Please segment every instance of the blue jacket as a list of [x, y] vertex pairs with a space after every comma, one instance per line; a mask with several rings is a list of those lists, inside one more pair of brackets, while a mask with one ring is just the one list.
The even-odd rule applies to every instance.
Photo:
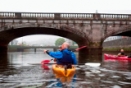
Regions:
[[67, 49], [65, 49], [61, 51], [52, 52], [54, 51], [49, 51], [48, 54], [52, 57], [56, 59], [57, 59], [57, 64], [67, 64], [67, 63], [76, 65], [78, 63], [75, 55], [73, 52]]

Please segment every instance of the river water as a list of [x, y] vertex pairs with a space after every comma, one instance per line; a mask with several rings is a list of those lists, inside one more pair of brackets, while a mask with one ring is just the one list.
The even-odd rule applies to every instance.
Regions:
[[[37, 53], [31, 52], [12, 52], [7, 54], [9, 55], [6, 57], [1, 57], [0, 64], [0, 88], [131, 88], [131, 62], [123, 61], [110, 61], [102, 62], [101, 66], [89, 66], [82, 64], [84, 65], [78, 65], [76, 68], [76, 74], [70, 79], [62, 79], [65, 81], [61, 81], [61, 80], [56, 78], [51, 69], [46, 70], [41, 67], [40, 62], [43, 60], [47, 59], [51, 59], [51, 57], [46, 54], [44, 54], [41, 52], [35, 52]], [[51, 65], [48, 66], [51, 67]], [[7, 57], [7, 61], [6, 59]]]

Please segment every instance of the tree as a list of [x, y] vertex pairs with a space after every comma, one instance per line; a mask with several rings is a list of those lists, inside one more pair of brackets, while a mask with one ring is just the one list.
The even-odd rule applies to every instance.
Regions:
[[55, 41], [55, 45], [58, 46], [59, 46], [65, 42], [65, 39], [63, 38], [59, 38]]

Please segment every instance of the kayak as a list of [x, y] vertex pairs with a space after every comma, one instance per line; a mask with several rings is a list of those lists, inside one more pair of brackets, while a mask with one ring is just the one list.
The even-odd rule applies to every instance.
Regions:
[[55, 75], [56, 73], [56, 77], [70, 77], [74, 76], [75, 72], [76, 71], [75, 66], [72, 65], [72, 68], [66, 69], [64, 69], [66, 68], [62, 65], [53, 64], [52, 67], [52, 69], [54, 73]]
[[59, 75], [55, 74], [56, 79], [58, 79], [63, 83], [67, 82], [66, 83], [68, 82], [69, 83], [73, 80], [74, 74], [71, 76], [67, 77], [63, 77]]
[[[73, 66], [69, 69], [66, 69], [66, 71], [63, 65], [58, 65], [55, 63], [53, 63], [52, 66], [52, 70], [56, 78], [58, 78], [62, 83], [67, 82], [71, 82], [72, 79], [75, 74], [76, 68], [75, 70], [75, 66], [71, 65]], [[50, 60], [43, 60], [41, 63], [41, 67], [45, 70], [50, 70], [50, 67], [49, 69], [48, 65], [50, 62]]]
[[131, 58], [128, 58], [128, 56], [120, 56], [108, 54], [104, 54], [104, 60], [108, 61], [106, 60], [112, 60], [125, 61], [131, 61]]
[[68, 69], [65, 70], [64, 66], [55, 64], [52, 66], [52, 69], [56, 78], [58, 79], [63, 83], [67, 82], [71, 82], [72, 78], [74, 77], [75, 73], [76, 70], [74, 66], [72, 64], [72, 68]]

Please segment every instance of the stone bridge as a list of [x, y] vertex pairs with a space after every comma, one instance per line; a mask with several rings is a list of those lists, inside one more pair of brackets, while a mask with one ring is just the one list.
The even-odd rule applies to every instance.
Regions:
[[130, 23], [131, 25], [131, 14], [115, 14], [95, 13], [42, 13], [22, 12], [0, 12], [0, 53], [7, 52], [7, 46], [9, 42], [16, 38], [21, 37], [26, 35], [39, 34], [45, 34], [56, 35], [71, 39], [77, 43], [79, 47], [85, 45], [87, 46], [87, 48], [80, 50], [79, 53], [80, 62], [82, 62], [82, 58], [86, 58], [87, 61], [95, 62], [103, 60], [102, 59], [102, 44], [103, 42], [107, 37], [115, 35], [130, 36], [131, 28]]

